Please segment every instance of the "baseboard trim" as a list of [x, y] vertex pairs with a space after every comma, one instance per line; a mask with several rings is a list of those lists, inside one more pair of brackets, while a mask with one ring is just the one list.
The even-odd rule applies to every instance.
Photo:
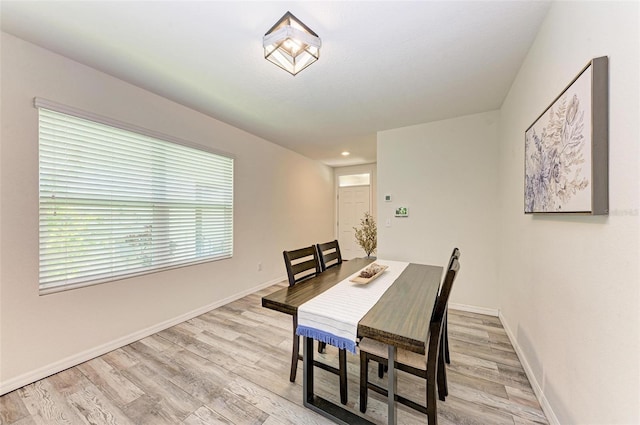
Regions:
[[497, 309], [482, 307], [453, 303], [449, 303], [449, 308], [453, 310], [457, 310], [474, 313], [487, 315], [495, 317], [499, 317], [499, 310]]
[[261, 284], [218, 301], [209, 304], [194, 310], [133, 333], [58, 361], [8, 380], [0, 382], [0, 396], [64, 370], [144, 338], [158, 332], [193, 318], [241, 298], [245, 296], [278, 283], [286, 279], [286, 275]]
[[545, 415], [546, 415], [550, 425], [560, 425], [560, 422], [554, 412], [541, 387], [535, 377], [533, 371], [515, 337], [515, 334], [511, 331], [501, 311], [498, 316], [513, 347], [523, 367], [528, 379]]

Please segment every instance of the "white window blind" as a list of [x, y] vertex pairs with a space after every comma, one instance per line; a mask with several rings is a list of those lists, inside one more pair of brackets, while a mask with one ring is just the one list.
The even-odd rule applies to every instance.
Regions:
[[48, 109], [39, 106], [39, 188], [40, 282], [41, 291], [53, 288], [82, 286], [185, 265], [232, 257], [233, 246], [233, 159], [228, 157]]

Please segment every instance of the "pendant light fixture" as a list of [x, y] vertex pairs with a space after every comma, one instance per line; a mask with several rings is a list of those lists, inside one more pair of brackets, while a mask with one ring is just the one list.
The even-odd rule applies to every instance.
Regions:
[[321, 41], [317, 34], [308, 27], [288, 11], [263, 37], [263, 43], [265, 58], [293, 75], [295, 75], [319, 59], [319, 50], [321, 46]]

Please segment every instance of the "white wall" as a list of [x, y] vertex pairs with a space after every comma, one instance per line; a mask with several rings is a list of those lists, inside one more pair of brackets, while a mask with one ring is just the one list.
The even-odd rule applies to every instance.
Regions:
[[[199, 113], [50, 52], [3, 33], [2, 38], [1, 110], [0, 227], [0, 394], [107, 350], [205, 308], [225, 302], [285, 275], [281, 251], [331, 239], [333, 235], [334, 186], [332, 169]], [[230, 153], [235, 156], [234, 255], [232, 259], [183, 268], [44, 296], [38, 296], [38, 115], [32, 104], [35, 95]], [[262, 262], [263, 270], [257, 271], [257, 263]]]
[[[573, 424], [640, 424], [640, 291], [640, 216], [640, 152], [639, 147], [640, 95], [640, 19], [639, 2], [554, 2], [546, 19], [501, 109], [500, 138], [500, 254], [499, 281], [500, 305], [503, 321], [515, 339], [524, 363], [530, 370], [552, 423]], [[592, 57], [609, 56], [610, 100], [609, 165], [610, 215], [606, 217], [523, 215], [523, 152], [524, 131], [586, 64]]]
[[[498, 307], [496, 250], [497, 246], [497, 201], [498, 179], [497, 170], [498, 146], [497, 142], [499, 113], [495, 111], [386, 131], [378, 132], [378, 258], [397, 259], [430, 264], [446, 264], [454, 246], [461, 249], [461, 272], [451, 296], [451, 303], [475, 306], [495, 313]], [[395, 208], [401, 206], [409, 207], [409, 218], [394, 218]], [[392, 195], [392, 202], [383, 201], [386, 194]], [[387, 219], [391, 225], [386, 227]]]

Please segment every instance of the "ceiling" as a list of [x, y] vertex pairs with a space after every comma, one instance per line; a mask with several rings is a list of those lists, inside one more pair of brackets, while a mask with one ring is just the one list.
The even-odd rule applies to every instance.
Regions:
[[[549, 8], [549, 1], [417, 1], [359, 2], [138, 1], [0, 1], [2, 30], [126, 81], [333, 167], [376, 162], [376, 131], [499, 109]], [[322, 38], [320, 60], [294, 77], [263, 58], [262, 36], [286, 11], [290, 11]], [[340, 155], [343, 149], [352, 152], [348, 158]]]

